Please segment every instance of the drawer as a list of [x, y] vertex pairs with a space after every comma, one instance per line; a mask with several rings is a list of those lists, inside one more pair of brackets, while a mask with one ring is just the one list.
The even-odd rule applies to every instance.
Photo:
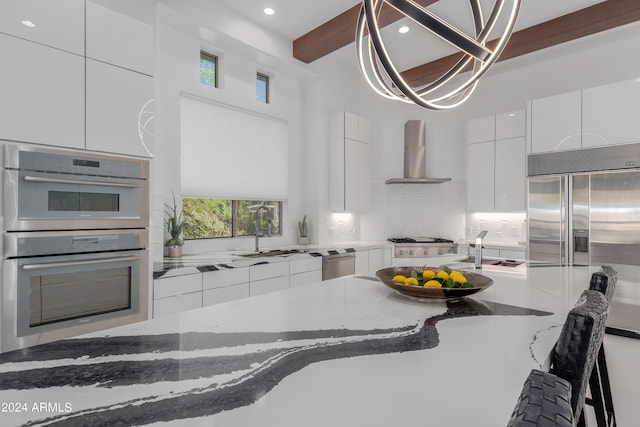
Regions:
[[225, 287], [231, 285], [249, 282], [249, 268], [239, 268], [220, 270], [203, 273], [203, 290]]
[[277, 262], [273, 263], [251, 266], [249, 268], [249, 278], [250, 282], [257, 280], [261, 280], [281, 276], [287, 276], [289, 273], [289, 262]]
[[289, 276], [285, 277], [278, 277], [267, 279], [255, 281], [251, 281], [249, 285], [250, 296], [258, 295], [289, 288]]
[[315, 270], [294, 274], [289, 275], [289, 283], [290, 287], [302, 286], [315, 283], [321, 286], [322, 278], [322, 270]]
[[294, 274], [323, 269], [322, 268], [322, 257], [314, 257], [312, 258], [290, 261], [290, 269], [289, 273]]
[[201, 308], [202, 306], [202, 292], [193, 292], [195, 293], [184, 294], [153, 301], [153, 317], [155, 318], [167, 315], [186, 311]]
[[203, 290], [203, 307], [240, 299], [249, 297], [249, 283], [244, 283], [211, 289]]
[[202, 273], [196, 273], [198, 274], [184, 275], [167, 278], [154, 279], [154, 289], [153, 296], [154, 300], [165, 298], [172, 296], [202, 291]]

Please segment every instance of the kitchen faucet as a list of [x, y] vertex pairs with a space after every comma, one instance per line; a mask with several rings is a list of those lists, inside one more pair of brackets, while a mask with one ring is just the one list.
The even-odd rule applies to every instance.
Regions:
[[259, 237], [263, 237], [265, 235], [260, 232], [259, 220], [261, 212], [266, 212], [268, 217], [267, 237], [271, 237], [271, 213], [270, 209], [274, 206], [268, 206], [264, 203], [260, 204], [255, 211], [254, 223], [255, 233], [255, 251], [259, 253]]
[[483, 230], [476, 236], [475, 245], [475, 268], [477, 269], [481, 269], [482, 267], [482, 239], [486, 236], [487, 232], [487, 230]]

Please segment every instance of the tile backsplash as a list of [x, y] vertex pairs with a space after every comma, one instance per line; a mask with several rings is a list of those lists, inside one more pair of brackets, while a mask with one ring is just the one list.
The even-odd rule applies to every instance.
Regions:
[[471, 213], [467, 215], [467, 223], [465, 229], [465, 238], [472, 241], [481, 230], [487, 230], [488, 232], [484, 240], [491, 243], [520, 244], [526, 242], [527, 238], [526, 233], [526, 212], [489, 212], [485, 213]]

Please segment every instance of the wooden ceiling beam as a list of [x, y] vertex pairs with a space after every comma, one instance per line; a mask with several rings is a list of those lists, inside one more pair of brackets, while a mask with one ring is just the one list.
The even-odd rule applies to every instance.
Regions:
[[[635, 22], [640, 20], [640, 0], [608, 0], [591, 6], [513, 33], [507, 45], [498, 61], [506, 60], [604, 31]], [[428, 84], [450, 69], [462, 55], [457, 53], [416, 67], [403, 72], [403, 78], [411, 85], [416, 87]], [[496, 41], [491, 41], [489, 45], [492, 49]]]
[[[330, 53], [354, 42], [357, 21], [361, 7], [360, 3], [293, 41], [293, 57], [305, 63], [310, 63]], [[392, 7], [385, 3], [382, 8], [379, 18], [379, 25], [383, 27], [393, 23], [405, 16]], [[425, 7], [437, 2], [439, 0], [415, 0], [415, 2]]]

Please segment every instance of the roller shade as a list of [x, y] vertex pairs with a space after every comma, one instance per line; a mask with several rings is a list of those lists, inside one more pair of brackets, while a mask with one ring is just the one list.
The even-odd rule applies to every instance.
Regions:
[[286, 121], [196, 97], [183, 94], [181, 98], [181, 175], [183, 196], [244, 200], [286, 200], [288, 193], [288, 129]]

